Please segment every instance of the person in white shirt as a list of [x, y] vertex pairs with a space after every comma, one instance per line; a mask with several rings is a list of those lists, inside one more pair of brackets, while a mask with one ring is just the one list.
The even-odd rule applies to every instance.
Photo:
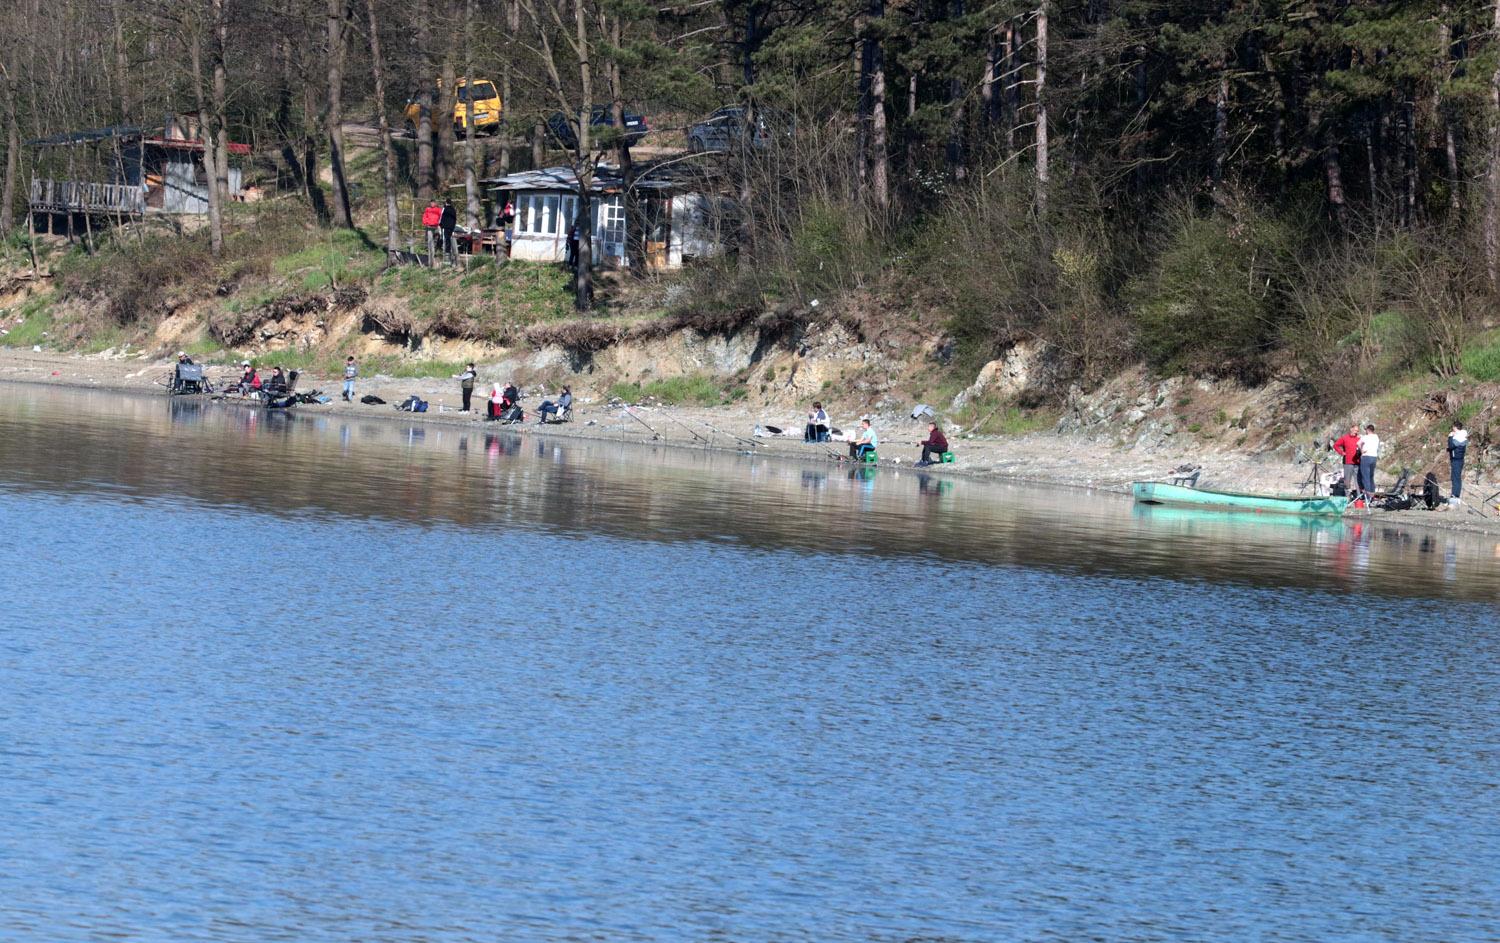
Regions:
[[1381, 443], [1373, 424], [1366, 424], [1364, 433], [1359, 439], [1360, 462], [1359, 471], [1359, 481], [1360, 489], [1367, 503], [1374, 498], [1375, 491], [1374, 479], [1377, 461], [1380, 451]]

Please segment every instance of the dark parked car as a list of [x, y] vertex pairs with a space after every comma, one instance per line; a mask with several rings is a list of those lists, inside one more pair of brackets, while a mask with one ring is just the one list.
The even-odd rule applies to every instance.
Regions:
[[753, 130], [749, 127], [748, 108], [738, 105], [721, 107], [707, 118], [690, 126], [687, 132], [687, 144], [690, 152], [724, 151], [749, 143], [758, 148], [767, 146], [777, 133], [789, 135], [791, 131], [791, 119], [775, 109], [757, 108]]
[[[577, 140], [572, 121], [561, 112], [556, 112], [547, 119], [548, 132], [561, 147], [570, 149], [576, 146]], [[644, 117], [628, 110], [624, 110], [625, 143], [629, 145], [637, 144], [650, 129]], [[594, 106], [590, 113], [590, 128], [611, 129], [614, 125], [612, 108], [601, 106]]]

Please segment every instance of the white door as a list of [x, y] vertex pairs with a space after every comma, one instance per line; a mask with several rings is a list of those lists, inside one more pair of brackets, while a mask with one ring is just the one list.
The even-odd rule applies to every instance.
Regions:
[[598, 254], [601, 261], [605, 259], [621, 261], [625, 258], [625, 220], [623, 203], [621, 197], [617, 195], [602, 200], [597, 204], [595, 226], [595, 236]]

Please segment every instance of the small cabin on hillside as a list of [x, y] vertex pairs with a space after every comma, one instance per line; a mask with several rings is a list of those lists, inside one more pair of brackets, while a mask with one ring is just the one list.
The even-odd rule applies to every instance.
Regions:
[[[635, 178], [636, 207], [641, 216], [647, 269], [680, 268], [685, 262], [721, 253], [726, 229], [725, 203], [711, 193], [700, 176], [667, 168], [645, 166]], [[512, 174], [483, 181], [495, 195], [495, 206], [512, 205], [515, 216], [510, 225], [510, 255], [513, 259], [544, 262], [564, 262], [568, 255], [568, 235], [578, 214], [578, 182], [572, 168], [559, 166]], [[617, 167], [601, 164], [590, 187], [594, 261], [597, 266], [627, 267], [625, 182]]]
[[[31, 179], [30, 211], [53, 228], [54, 217], [86, 216], [100, 218], [136, 217], [151, 214], [203, 214], [208, 212], [208, 175], [197, 115], [170, 115], [160, 127], [117, 126], [69, 132], [27, 142], [39, 152], [39, 164], [46, 170]], [[231, 156], [226, 189], [231, 200], [243, 195], [242, 169], [235, 160], [251, 153], [248, 145], [231, 142], [227, 147]]]

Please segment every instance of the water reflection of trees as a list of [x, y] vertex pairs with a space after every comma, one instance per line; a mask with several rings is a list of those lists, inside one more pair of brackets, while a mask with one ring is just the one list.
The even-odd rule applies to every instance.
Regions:
[[139, 496], [245, 507], [272, 514], [334, 514], [470, 527], [531, 527], [655, 540], [732, 540], [749, 546], [888, 554], [922, 554], [978, 563], [1044, 567], [1140, 577], [1194, 578], [1235, 582], [1493, 598], [1498, 587], [1492, 564], [1495, 542], [1451, 536], [1416, 538], [1400, 528], [1268, 518], [1242, 521], [1220, 515], [1133, 512], [1126, 501], [1068, 491], [956, 481], [940, 475], [883, 468], [808, 466], [758, 458], [596, 441], [585, 442], [480, 426], [430, 425], [305, 412], [282, 415], [243, 405], [108, 394], [30, 390], [10, 397], [1, 411], [0, 478], [17, 486], [86, 495], [109, 489]]

